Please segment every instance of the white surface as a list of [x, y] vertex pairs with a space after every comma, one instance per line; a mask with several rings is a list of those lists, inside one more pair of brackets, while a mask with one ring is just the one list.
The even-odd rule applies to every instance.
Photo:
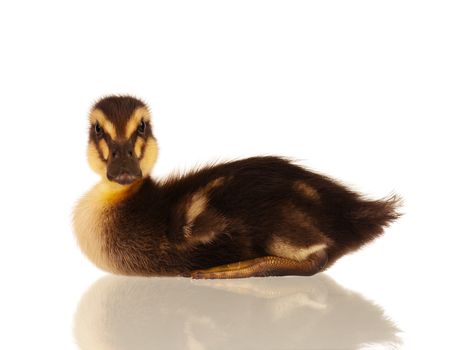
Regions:
[[[0, 349], [77, 349], [77, 344], [91, 344], [84, 349], [138, 349], [150, 347], [164, 349], [298, 349], [302, 348], [387, 349], [387, 341], [402, 349], [449, 349], [449, 253], [450, 144], [449, 129], [451, 82], [451, 12], [448, 2], [391, 1], [365, 2], [234, 1], [88, 2], [15, 1], [0, 3], [1, 218], [0, 223], [1, 314], [2, 330]], [[325, 274], [311, 279], [291, 278], [200, 283], [187, 280], [150, 279], [146, 280], [104, 276], [79, 252], [71, 231], [70, 217], [73, 204], [97, 179], [85, 162], [87, 112], [94, 99], [109, 93], [132, 93], [147, 100], [152, 107], [155, 132], [162, 150], [154, 173], [158, 176], [218, 158], [226, 159], [261, 154], [280, 154], [303, 160], [303, 164], [337, 178], [375, 198], [394, 191], [405, 197], [404, 217], [374, 243], [339, 262]]]

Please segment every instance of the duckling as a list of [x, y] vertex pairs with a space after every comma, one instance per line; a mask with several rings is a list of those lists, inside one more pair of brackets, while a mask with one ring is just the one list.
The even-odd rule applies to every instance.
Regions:
[[73, 217], [74, 231], [82, 251], [99, 268], [117, 274], [151, 276], [183, 276], [197, 278], [235, 278], [291, 275], [310, 276], [326, 269], [342, 256], [359, 248], [382, 234], [385, 227], [399, 217], [397, 210], [401, 200], [395, 195], [381, 200], [369, 200], [328, 177], [315, 173], [281, 157], [261, 156], [205, 166], [199, 170], [157, 181], [149, 176], [157, 158], [158, 148], [151, 124], [151, 113], [145, 102], [130, 96], [111, 96], [100, 99], [90, 110], [89, 121], [88, 163], [102, 178], [76, 205]]

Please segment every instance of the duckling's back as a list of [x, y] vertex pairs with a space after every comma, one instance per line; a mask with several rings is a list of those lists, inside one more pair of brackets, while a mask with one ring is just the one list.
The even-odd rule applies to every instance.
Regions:
[[170, 234], [170, 240], [189, 255], [194, 268], [200, 268], [271, 255], [300, 259], [323, 248], [328, 254], [328, 267], [345, 253], [357, 249], [382, 233], [383, 228], [399, 216], [396, 210], [399, 202], [396, 196], [385, 200], [369, 201], [330, 178], [309, 171], [282, 158], [274, 157], [255, 157], [204, 168], [180, 178], [171, 179], [162, 185], [164, 197], [173, 198]]

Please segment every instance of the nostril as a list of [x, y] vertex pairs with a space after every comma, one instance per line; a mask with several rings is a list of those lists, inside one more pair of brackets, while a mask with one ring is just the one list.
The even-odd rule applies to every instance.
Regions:
[[115, 158], [119, 157], [118, 156], [118, 152], [117, 151], [113, 151], [112, 153], [112, 157]]
[[133, 153], [130, 149], [128, 152], [128, 157], [132, 157], [133, 155]]

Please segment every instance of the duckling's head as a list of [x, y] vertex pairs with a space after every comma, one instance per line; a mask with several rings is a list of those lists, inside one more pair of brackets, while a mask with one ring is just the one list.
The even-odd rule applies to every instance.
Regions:
[[153, 135], [150, 120], [151, 114], [149, 108], [141, 101], [131, 96], [111, 96], [100, 99], [92, 108], [89, 117], [90, 122], [88, 152], [88, 161], [92, 169], [99, 174], [107, 181], [113, 182], [123, 185], [130, 185], [149, 173], [156, 160], [158, 151], [156, 140]]

